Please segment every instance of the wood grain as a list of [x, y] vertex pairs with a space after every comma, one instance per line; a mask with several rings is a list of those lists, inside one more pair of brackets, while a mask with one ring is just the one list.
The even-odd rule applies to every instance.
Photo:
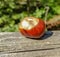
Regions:
[[30, 39], [26, 38], [23, 36], [18, 32], [0, 32], [0, 57], [60, 57], [60, 31], [50, 31], [52, 32], [49, 31], [47, 32], [46, 32], [44, 36], [40, 39], [36, 40], [37, 39]]

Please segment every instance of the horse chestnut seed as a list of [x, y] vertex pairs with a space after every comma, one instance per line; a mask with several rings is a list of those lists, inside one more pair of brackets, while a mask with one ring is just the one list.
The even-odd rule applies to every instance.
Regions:
[[21, 33], [22, 34], [26, 37], [33, 38], [39, 38], [44, 34], [45, 30], [45, 22], [41, 19], [36, 18], [32, 17], [28, 17], [24, 18], [20, 23], [19, 26], [19, 30]]

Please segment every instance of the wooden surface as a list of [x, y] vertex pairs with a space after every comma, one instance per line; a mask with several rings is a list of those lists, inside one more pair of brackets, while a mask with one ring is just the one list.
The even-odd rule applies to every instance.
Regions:
[[46, 32], [44, 36], [40, 39], [36, 40], [37, 39], [30, 39], [26, 38], [23, 36], [18, 32], [0, 32], [0, 57], [60, 57], [60, 31], [50, 31]]

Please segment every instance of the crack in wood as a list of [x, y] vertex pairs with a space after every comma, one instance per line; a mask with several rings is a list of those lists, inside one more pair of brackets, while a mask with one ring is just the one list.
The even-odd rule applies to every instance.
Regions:
[[0, 54], [4, 54], [15, 53], [23, 53], [21, 52], [25, 53], [23, 52], [29, 52], [40, 51], [45, 51], [49, 50], [60, 49], [60, 47], [54, 47], [56, 48], [51, 48], [39, 49], [28, 50], [24, 50], [20, 51], [19, 50], [15, 51], [0, 51]]

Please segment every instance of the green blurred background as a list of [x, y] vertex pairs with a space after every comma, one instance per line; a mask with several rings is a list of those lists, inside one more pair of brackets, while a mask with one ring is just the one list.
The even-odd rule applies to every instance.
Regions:
[[[18, 31], [18, 25], [21, 19], [22, 19], [27, 16], [28, 16], [27, 10], [28, 12], [27, 7], [28, 5], [27, 0], [0, 0], [0, 32], [13, 32]], [[47, 16], [47, 20], [48, 20], [54, 16], [55, 15], [60, 15], [60, 0], [30, 0], [29, 3], [30, 4], [29, 8], [30, 10], [29, 11], [29, 15], [32, 16], [39, 18], [40, 18], [44, 19], [45, 17], [45, 7], [48, 6], [49, 7], [49, 11]]]

